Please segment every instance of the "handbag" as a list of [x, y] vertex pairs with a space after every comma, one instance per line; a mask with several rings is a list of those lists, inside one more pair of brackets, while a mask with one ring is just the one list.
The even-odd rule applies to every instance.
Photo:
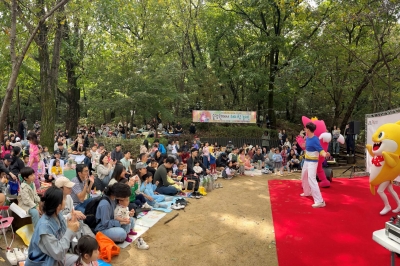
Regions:
[[102, 233], [98, 232], [96, 235], [96, 239], [99, 245], [99, 259], [101, 259], [105, 261], [106, 262], [111, 262], [112, 257], [120, 254], [120, 247], [115, 244], [112, 240]]
[[[199, 177], [193, 175], [189, 175], [185, 178], [188, 180], [192, 180], [196, 182], [195, 183], [194, 191], [197, 191], [199, 187], [199, 181], [200, 181]], [[187, 186], [187, 190], [193, 190], [193, 184], [192, 182], [188, 182]]]
[[9, 184], [9, 194], [14, 195], [18, 195], [19, 187], [19, 182], [17, 181], [11, 181], [10, 179]]

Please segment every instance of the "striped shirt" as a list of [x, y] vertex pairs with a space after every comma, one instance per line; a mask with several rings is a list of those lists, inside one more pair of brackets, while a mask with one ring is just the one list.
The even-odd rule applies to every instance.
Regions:
[[319, 156], [323, 150], [318, 137], [316, 136], [311, 137], [313, 138], [306, 138], [306, 139], [305, 160], [308, 161], [314, 161], [314, 162], [319, 160]]

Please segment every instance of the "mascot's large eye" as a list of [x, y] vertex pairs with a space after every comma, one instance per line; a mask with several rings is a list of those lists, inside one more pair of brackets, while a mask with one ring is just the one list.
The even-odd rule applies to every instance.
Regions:
[[379, 140], [380, 139], [384, 137], [384, 132], [380, 132], [378, 136]]

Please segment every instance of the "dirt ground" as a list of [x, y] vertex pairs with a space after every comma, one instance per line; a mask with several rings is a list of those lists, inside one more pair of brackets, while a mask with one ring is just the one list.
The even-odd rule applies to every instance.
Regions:
[[[129, 265], [129, 264], [154, 266], [185, 265], [189, 264], [193, 266], [208, 265], [249, 265], [256, 266], [260, 265], [277, 266], [278, 262], [276, 252], [274, 231], [268, 186], [268, 179], [300, 179], [300, 173], [288, 174], [286, 171], [284, 176], [280, 177], [273, 174], [252, 177], [246, 176], [240, 176], [230, 180], [217, 179], [224, 187], [212, 191], [206, 196], [201, 199], [189, 199], [189, 203], [185, 210], [174, 211], [168, 214], [142, 236], [150, 246], [150, 250], [138, 250], [133, 244], [122, 250], [120, 255], [113, 258], [111, 265]], [[349, 172], [343, 175], [343, 169], [334, 170], [334, 177], [348, 176]], [[23, 245], [22, 241], [17, 235], [13, 247], [19, 247]], [[179, 216], [164, 226], [164, 222], [179, 212]], [[0, 247], [5, 248], [5, 242], [0, 238]]]

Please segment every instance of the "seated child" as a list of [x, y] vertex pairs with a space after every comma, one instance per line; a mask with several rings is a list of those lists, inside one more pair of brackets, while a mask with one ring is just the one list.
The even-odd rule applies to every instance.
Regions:
[[167, 169], [167, 181], [172, 184], [172, 183], [176, 183], [175, 184], [171, 186], [175, 186], [173, 187], [177, 188], [178, 191], [182, 191], [182, 189], [183, 183], [173, 180], [172, 175], [172, 169]]
[[138, 176], [139, 175], [136, 175], [130, 178], [128, 183], [131, 188], [131, 195], [129, 199], [130, 203], [134, 203], [138, 208], [150, 208], [152, 207], [147, 204], [145, 197], [141, 194], [139, 189], [138, 189], [140, 185], [140, 180]]
[[55, 159], [51, 168], [51, 174], [49, 176], [49, 181], [52, 180], [56, 179], [61, 176], [62, 176], [63, 172], [61, 167], [60, 165], [60, 161], [59, 159]]
[[245, 160], [244, 166], [245, 170], [251, 171], [254, 170], [254, 166], [251, 163], [251, 159], [249, 155], [246, 155]]
[[299, 169], [300, 165], [300, 161], [298, 160], [296, 155], [294, 154], [292, 157], [292, 158], [289, 163], [289, 167], [291, 172], [297, 172]]
[[29, 167], [24, 167], [20, 173], [24, 181], [20, 187], [20, 191], [18, 195], [18, 205], [32, 217], [32, 221], [34, 228], [39, 220], [39, 207], [40, 199], [37, 194], [36, 189], [34, 183], [35, 177], [35, 173], [33, 169]]
[[150, 168], [149, 166], [148, 172], [154, 172], [154, 174], [157, 169], [158, 167], [158, 162], [154, 159], [152, 159], [150, 163]]
[[86, 265], [97, 266], [99, 265], [98, 260], [99, 251], [99, 246], [95, 238], [88, 236], [84, 236], [79, 239], [79, 240], [76, 247], [76, 251], [78, 254], [78, 258], [74, 265], [75, 266], [81, 266]]
[[28, 165], [29, 161], [29, 155], [24, 155], [23, 157], [23, 161], [26, 167]]
[[134, 222], [135, 224], [133, 217], [132, 217], [135, 211], [133, 208], [130, 212], [128, 207], [129, 203], [129, 197], [121, 199], [116, 199], [117, 205], [114, 211], [114, 219], [118, 221], [122, 224], [130, 224], [129, 232], [127, 234], [125, 241], [130, 243], [133, 240], [128, 236], [131, 235], [138, 235], [136, 234], [138, 233], [133, 231], [134, 227]]
[[41, 188], [40, 187], [40, 181], [45, 181], [46, 169], [46, 165], [45, 167], [44, 161], [40, 160], [40, 155], [38, 155], [37, 175], [37, 180], [36, 178], [34, 182], [37, 189]]
[[222, 177], [229, 180], [233, 178], [234, 174], [232, 170], [231, 169], [232, 165], [233, 167], [232, 161], [228, 161], [228, 164], [224, 169], [222, 173]]
[[196, 162], [195, 166], [193, 168], [194, 172], [198, 175], [201, 175], [203, 171], [203, 168], [201, 167], [199, 162]]
[[156, 184], [152, 184], [153, 178], [152, 174], [149, 173], [142, 177], [146, 178], [142, 182], [140, 189], [141, 193], [142, 192], [149, 197], [145, 197], [148, 204], [153, 207], [158, 208], [168, 208], [167, 204], [161, 204], [159, 203], [165, 200], [165, 196], [163, 195], [159, 195], [157, 191], [156, 193], [155, 191], [158, 185], [157, 181]]
[[184, 167], [183, 163], [178, 163], [177, 167], [178, 167], [176, 171], [175, 172], [176, 177], [177, 175], [177, 180], [180, 181], [184, 174], [184, 170], [183, 172]]

